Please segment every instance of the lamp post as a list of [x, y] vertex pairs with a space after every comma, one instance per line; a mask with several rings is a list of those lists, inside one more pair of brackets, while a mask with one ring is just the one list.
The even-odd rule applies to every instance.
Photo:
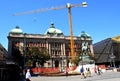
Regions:
[[113, 66], [115, 69], [115, 58], [116, 58], [114, 54], [113, 53], [110, 55], [111, 61], [113, 62]]
[[23, 51], [24, 61], [24, 65], [23, 66], [25, 70], [25, 65], [26, 59], [25, 61], [26, 55], [26, 33], [23, 34], [24, 38], [23, 36], [24, 41], [23, 42]]

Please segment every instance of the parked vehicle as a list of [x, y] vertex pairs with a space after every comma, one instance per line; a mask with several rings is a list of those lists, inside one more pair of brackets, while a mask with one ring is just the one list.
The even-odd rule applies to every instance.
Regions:
[[1, 62], [0, 60], [0, 81], [25, 81], [25, 77], [24, 77], [22, 69], [20, 68], [21, 67], [16, 64], [12, 62]]

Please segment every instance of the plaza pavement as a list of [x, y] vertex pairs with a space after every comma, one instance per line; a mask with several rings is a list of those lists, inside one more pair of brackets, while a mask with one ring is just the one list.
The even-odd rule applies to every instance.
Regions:
[[116, 72], [110, 71], [112, 72], [105, 72], [101, 75], [92, 74], [92, 77], [88, 77], [84, 79], [79, 78], [82, 76], [79, 75], [67, 76], [68, 77], [64, 76], [51, 76], [53, 77], [47, 76], [42, 76], [32, 77], [31, 80], [34, 81], [120, 81], [120, 72]]

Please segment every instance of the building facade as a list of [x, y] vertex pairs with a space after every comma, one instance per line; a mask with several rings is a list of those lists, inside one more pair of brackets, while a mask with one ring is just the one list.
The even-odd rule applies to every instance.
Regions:
[[94, 44], [93, 45], [94, 52], [96, 59], [96, 64], [104, 64], [112, 66], [111, 67], [115, 66], [113, 67], [118, 66], [120, 65], [120, 36], [114, 36], [116, 37], [108, 38], [107, 38], [101, 41]]
[[6, 60], [8, 53], [6, 49], [1, 45], [3, 44], [0, 44], [0, 60]]
[[[70, 41], [70, 36], [64, 36], [63, 32], [60, 30], [55, 28], [54, 24], [52, 23], [50, 27], [49, 27], [45, 33], [46, 34], [33, 34], [23, 33], [21, 29], [18, 27], [15, 28], [10, 31], [8, 37], [8, 51], [9, 57], [12, 57], [13, 53], [13, 51], [17, 46], [18, 50], [19, 48], [20, 54], [24, 54], [24, 47], [28, 49], [31, 47], [45, 47], [47, 50], [50, 56], [50, 60], [49, 60], [43, 65], [46, 67], [62, 67], [69, 66], [71, 62], [71, 51], [70, 44], [71, 46]], [[84, 41], [88, 42], [88, 48], [90, 52], [90, 55], [94, 55], [92, 44], [92, 40], [90, 36], [88, 34], [84, 33], [87, 37], [88, 38], [84, 39], [79, 36], [74, 36], [74, 56], [77, 56], [78, 55], [78, 51], [82, 49], [82, 42]]]

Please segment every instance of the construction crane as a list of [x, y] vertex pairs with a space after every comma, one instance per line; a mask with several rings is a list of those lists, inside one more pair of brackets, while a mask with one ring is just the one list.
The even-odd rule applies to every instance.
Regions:
[[82, 6], [83, 7], [87, 7], [87, 3], [86, 2], [82, 2], [82, 4], [73, 4], [73, 5], [69, 3], [68, 2], [66, 6], [53, 7], [49, 8], [44, 8], [36, 10], [29, 11], [12, 14], [15, 16], [23, 15], [28, 14], [33, 14], [41, 12], [43, 12], [51, 10], [58, 10], [67, 8], [68, 10], [68, 15], [70, 30], [70, 36], [71, 50], [71, 54], [72, 62], [75, 58], [74, 51], [74, 41], [72, 29], [72, 21], [71, 8], [76, 7]]

